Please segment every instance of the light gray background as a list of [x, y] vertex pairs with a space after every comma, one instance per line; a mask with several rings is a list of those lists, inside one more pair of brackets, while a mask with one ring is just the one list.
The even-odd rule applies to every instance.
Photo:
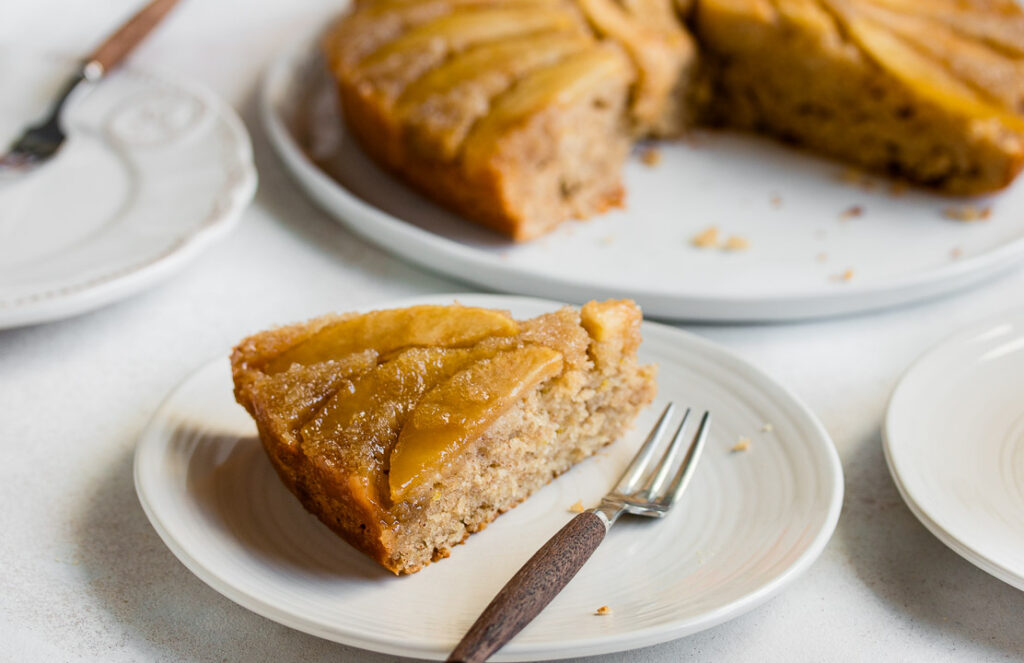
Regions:
[[[166, 284], [123, 303], [76, 319], [0, 333], [0, 661], [383, 661], [389, 658], [326, 642], [273, 623], [233, 604], [192, 576], [161, 543], [139, 507], [132, 484], [131, 463], [135, 439], [166, 393], [194, 368], [224, 351], [243, 336], [266, 325], [416, 294], [472, 289], [402, 264], [345, 231], [306, 200], [284, 173], [256, 120], [255, 93], [259, 75], [272, 55], [338, 11], [338, 2], [256, 0], [187, 0], [134, 57], [136, 65], [173, 72], [205, 83], [238, 109], [252, 134], [261, 181], [257, 197], [236, 232]], [[760, 327], [706, 326], [687, 328], [736, 350], [797, 392], [816, 411], [837, 443], [846, 475], [846, 497], [838, 530], [818, 562], [780, 597], [736, 620], [682, 640], [592, 661], [964, 661], [1024, 659], [1024, 594], [980, 571], [946, 548], [920, 525], [902, 503], [884, 464], [879, 429], [888, 396], [901, 373], [920, 352], [955, 330], [1024, 303], [1024, 272], [1019, 271], [969, 292], [898, 311], [817, 323]], [[10, 0], [0, 5], [0, 43], [81, 55], [141, 3], [131, 0]]]

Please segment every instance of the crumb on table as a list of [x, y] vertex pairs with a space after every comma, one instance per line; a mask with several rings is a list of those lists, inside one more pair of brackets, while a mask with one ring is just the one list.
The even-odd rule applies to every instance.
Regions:
[[750, 438], [746, 437], [740, 437], [736, 444], [729, 450], [733, 453], [746, 451], [749, 449], [751, 442]]
[[943, 209], [943, 215], [947, 218], [959, 221], [967, 222], [980, 221], [990, 219], [992, 210], [991, 207], [979, 207], [972, 205], [966, 205], [964, 206], [950, 206]]
[[585, 510], [581, 500], [578, 500], [568, 508], [569, 512], [574, 513], [583, 513]]
[[611, 610], [609, 606], [603, 605], [595, 611], [595, 615], [603, 616], [611, 614]]
[[714, 226], [710, 226], [696, 235], [691, 240], [691, 244], [699, 248], [710, 248], [717, 247], [719, 243], [719, 233], [718, 228]]

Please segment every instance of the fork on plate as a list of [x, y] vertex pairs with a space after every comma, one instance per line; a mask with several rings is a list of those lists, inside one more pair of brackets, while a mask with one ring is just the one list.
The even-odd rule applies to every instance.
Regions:
[[152, 0], [97, 48], [64, 86], [46, 118], [25, 130], [11, 145], [8, 152], [0, 157], [0, 174], [18, 174], [25, 173], [45, 163], [57, 153], [67, 138], [61, 120], [66, 102], [81, 85], [98, 81], [111, 69], [123, 60], [180, 0]]
[[711, 421], [710, 412], [705, 412], [681, 462], [683, 432], [691, 411], [687, 409], [670, 442], [657, 462], [652, 462], [672, 418], [674, 405], [670, 402], [614, 489], [602, 499], [599, 505], [576, 516], [547, 542], [498, 593], [449, 656], [448, 662], [480, 663], [497, 651], [540, 613], [576, 574], [597, 548], [614, 522], [624, 513], [657, 518], [664, 517], [686, 489], [704, 447]]

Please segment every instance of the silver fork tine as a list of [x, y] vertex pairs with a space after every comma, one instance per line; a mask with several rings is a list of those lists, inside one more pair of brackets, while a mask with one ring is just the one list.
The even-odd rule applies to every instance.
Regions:
[[645, 473], [659, 441], [674, 411], [674, 403], [668, 403], [654, 428], [652, 429], [644, 443], [623, 475], [616, 486], [615, 491], [623, 495], [628, 495], [634, 491]]
[[646, 482], [643, 491], [645, 496], [652, 498], [661, 494], [668, 478], [669, 473], [675, 465], [677, 459], [682, 448], [682, 434], [692, 409], [687, 408], [675, 432], [671, 441], [663, 455], [659, 464], [657, 473]]
[[658, 498], [659, 502], [669, 508], [678, 500], [685, 490], [692, 476], [697, 463], [704, 448], [711, 422], [711, 416], [709, 411], [705, 411], [695, 436], [671, 484], [668, 495]]

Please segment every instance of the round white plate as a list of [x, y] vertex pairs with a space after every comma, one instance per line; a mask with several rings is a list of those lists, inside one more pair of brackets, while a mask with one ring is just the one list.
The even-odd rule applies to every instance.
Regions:
[[[227, 358], [203, 367], [173, 392], [140, 438], [135, 457], [135, 484], [143, 507], [166, 544], [196, 575], [232, 600], [275, 621], [327, 639], [390, 654], [442, 660], [505, 581], [573, 515], [567, 509], [578, 501], [592, 506], [613, 486], [666, 401], [713, 411], [714, 422], [708, 445], [687, 494], [666, 519], [654, 522], [633, 518], [622, 519], [580, 573], [540, 616], [496, 656], [494, 660], [529, 660], [600, 654], [644, 646], [684, 636], [740, 615], [778, 592], [814, 562], [835, 529], [843, 488], [841, 465], [829, 437], [812, 413], [794, 396], [758, 370], [710, 342], [670, 327], [644, 322], [641, 359], [659, 364], [658, 401], [643, 413], [632, 432], [592, 459], [586, 460], [455, 549], [449, 558], [410, 576], [396, 578], [346, 544], [305, 511], [278, 480], [255, 435], [255, 425], [234, 401]], [[559, 307], [555, 302], [499, 296], [451, 295], [416, 299], [415, 303], [460, 301], [466, 304], [509, 309], [518, 317], [529, 317]], [[749, 451], [729, 452], [740, 436], [752, 438]], [[611, 607], [610, 616], [593, 615], [603, 604]]]
[[[0, 328], [46, 321], [82, 313], [137, 292], [172, 273], [233, 227], [257, 188], [248, 135], [235, 113], [210, 93], [193, 84], [127, 68], [119, 70], [95, 86], [77, 92], [66, 109], [64, 122], [68, 140], [54, 159], [28, 175], [5, 175], [0, 181]], [[76, 64], [68, 59], [0, 49], [0, 150], [4, 150], [26, 126], [42, 118]]]
[[[800, 319], [864, 311], [931, 297], [973, 284], [1018, 263], [1024, 252], [1024, 181], [991, 200], [958, 200], [914, 190], [896, 195], [885, 181], [871, 180], [872, 190], [844, 181], [844, 167], [760, 138], [731, 133], [697, 132], [691, 141], [660, 145], [661, 164], [651, 169], [635, 155], [626, 166], [628, 207], [584, 222], [565, 223], [549, 235], [527, 244], [513, 244], [438, 207], [382, 171], [366, 157], [344, 127], [326, 71], [310, 45], [280, 55], [267, 72], [261, 96], [261, 115], [275, 148], [300, 185], [327, 211], [362, 237], [413, 263], [492, 289], [582, 303], [591, 298], [632, 297], [650, 316], [694, 320], [749, 321]], [[749, 250], [730, 252], [692, 247], [690, 239], [710, 226], [750, 241]], [[969, 223], [944, 218], [944, 210], [965, 206], [992, 211], [988, 220]], [[842, 214], [858, 206], [862, 214], [843, 221]]]
[[948, 339], [919, 359], [901, 379], [892, 396], [884, 427], [885, 452], [892, 477], [909, 508], [936, 537], [970, 562], [1006, 582], [1024, 591], [1024, 311], [979, 324]]

